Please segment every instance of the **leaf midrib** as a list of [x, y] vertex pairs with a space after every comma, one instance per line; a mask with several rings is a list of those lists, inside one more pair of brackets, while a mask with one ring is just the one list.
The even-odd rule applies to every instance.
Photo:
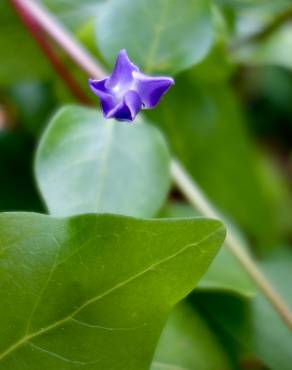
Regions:
[[148, 56], [145, 68], [146, 73], [150, 73], [152, 68], [153, 62], [153, 60], [157, 51], [159, 47], [160, 40], [167, 14], [168, 7], [168, 3], [166, 0], [162, 0], [162, 8], [160, 16], [160, 18], [155, 29], [154, 38], [153, 42], [148, 53]]
[[151, 265], [150, 266], [116, 285], [104, 292], [88, 300], [82, 305], [70, 314], [64, 318], [34, 333], [25, 336], [20, 340], [11, 346], [6, 350], [0, 354], [0, 361], [23, 345], [30, 341], [30, 340], [46, 333], [71, 320], [75, 316], [88, 306], [98, 301], [116, 290], [125, 286], [134, 280], [142, 276], [148, 272], [153, 270], [157, 266], [161, 265], [183, 253], [190, 248], [197, 246], [202, 243], [206, 241], [222, 229], [223, 230], [225, 226], [221, 225], [205, 237], [194, 243], [188, 244], [183, 247], [178, 251], [163, 259]]

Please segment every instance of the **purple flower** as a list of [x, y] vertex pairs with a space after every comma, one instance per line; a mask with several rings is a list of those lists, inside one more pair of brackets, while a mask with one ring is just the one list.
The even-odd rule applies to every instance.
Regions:
[[91, 89], [100, 99], [102, 110], [106, 118], [114, 118], [121, 121], [133, 121], [138, 113], [141, 109], [150, 109], [155, 107], [159, 102], [161, 98], [174, 83], [173, 79], [169, 77], [156, 77], [148, 76], [140, 72], [138, 67], [129, 60], [126, 50], [121, 50], [118, 55], [114, 69], [111, 75], [105, 79], [99, 80], [89, 79], [89, 85]]

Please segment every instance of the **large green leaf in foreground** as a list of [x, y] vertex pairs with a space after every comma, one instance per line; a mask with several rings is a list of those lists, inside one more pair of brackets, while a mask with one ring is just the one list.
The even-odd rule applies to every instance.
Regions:
[[94, 370], [145, 370], [149, 368], [159, 336], [171, 308], [192, 290], [217, 252], [224, 238], [224, 228], [220, 221], [204, 219], [166, 220], [143, 220], [111, 215], [83, 215], [61, 219], [36, 214], [18, 213], [5, 213], [0, 216], [0, 370], [64, 370], [75, 369]]
[[48, 128], [43, 137], [38, 150], [36, 164], [36, 175], [40, 189], [51, 214], [58, 216], [67, 216], [79, 213], [97, 212], [116, 213], [142, 217], [152, 217], [162, 205], [167, 195], [170, 184], [169, 153], [163, 137], [155, 127], [144, 122], [136, 122], [132, 125], [119, 123], [112, 120], [107, 120], [96, 110], [74, 106], [69, 106], [60, 110], [50, 123]]

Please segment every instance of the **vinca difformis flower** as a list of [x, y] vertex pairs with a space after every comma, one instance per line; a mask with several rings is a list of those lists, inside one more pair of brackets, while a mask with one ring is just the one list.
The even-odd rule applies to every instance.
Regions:
[[141, 109], [150, 109], [155, 107], [159, 102], [161, 98], [174, 83], [173, 79], [169, 77], [159, 76], [149, 76], [141, 73], [138, 67], [129, 60], [126, 50], [121, 50], [118, 55], [114, 69], [111, 75], [105, 79], [99, 80], [89, 79], [89, 85], [91, 89], [100, 99], [102, 109], [103, 113], [106, 118], [114, 118], [121, 121], [133, 121], [138, 113]]

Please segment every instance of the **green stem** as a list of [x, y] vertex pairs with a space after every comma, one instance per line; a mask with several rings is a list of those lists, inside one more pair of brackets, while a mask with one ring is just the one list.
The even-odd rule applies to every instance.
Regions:
[[[85, 72], [91, 77], [100, 79], [105, 77], [105, 72], [99, 64], [94, 58], [76, 39], [44, 8], [38, 3], [33, 0], [13, 0], [14, 2], [23, 7], [35, 20], [39, 25], [72, 59]], [[233, 254], [280, 316], [290, 329], [292, 329], [292, 315], [285, 303], [261, 271], [250, 255], [246, 253], [240, 241], [233, 232], [229, 229], [227, 233], [226, 244], [230, 252]], [[172, 176], [175, 183], [182, 193], [196, 209], [200, 211], [205, 217], [220, 218], [220, 214], [216, 211], [214, 206], [208, 200], [200, 188], [188, 174], [177, 160], [173, 159], [171, 165]]]

